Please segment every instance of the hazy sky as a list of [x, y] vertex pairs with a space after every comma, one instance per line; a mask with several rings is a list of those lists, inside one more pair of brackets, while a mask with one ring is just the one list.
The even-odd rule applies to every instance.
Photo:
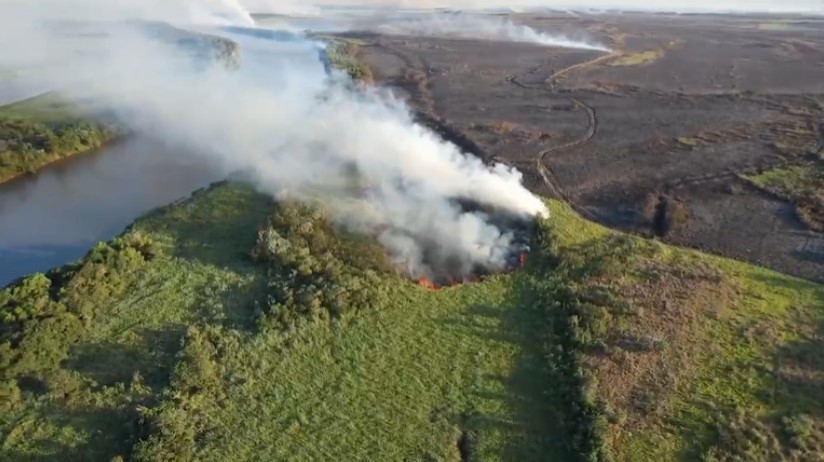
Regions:
[[659, 0], [655, 1], [633, 0], [513, 0], [509, 1], [499, 0], [313, 0], [240, 0], [241, 4], [254, 12], [257, 11], [299, 9], [307, 10], [309, 4], [329, 6], [347, 6], [421, 8], [447, 7], [452, 8], [526, 8], [530, 7], [586, 9], [591, 8], [616, 8], [634, 10], [683, 11], [787, 12], [824, 13], [824, 0]]

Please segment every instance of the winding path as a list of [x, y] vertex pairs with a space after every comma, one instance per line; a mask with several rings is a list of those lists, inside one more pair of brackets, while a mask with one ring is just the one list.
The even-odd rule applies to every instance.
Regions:
[[584, 144], [594, 137], [597, 132], [598, 126], [598, 121], [596, 113], [594, 109], [576, 98], [572, 98], [573, 103], [578, 107], [582, 108], [587, 112], [588, 118], [588, 126], [586, 134], [582, 137], [557, 146], [553, 146], [538, 152], [536, 156], [536, 167], [543, 180], [545, 186], [549, 189], [551, 193], [561, 198], [573, 207], [578, 213], [587, 218], [595, 218], [595, 214], [586, 208], [572, 200], [555, 181], [553, 172], [546, 159], [549, 154], [570, 149]]
[[[555, 179], [551, 168], [548, 163], [547, 158], [551, 153], [563, 151], [580, 146], [591, 140], [596, 134], [598, 130], [598, 120], [596, 110], [577, 98], [571, 96], [571, 100], [575, 107], [584, 109], [588, 118], [587, 132], [581, 137], [560, 145], [550, 147], [537, 152], [535, 159], [535, 166], [540, 175], [545, 186], [550, 193], [566, 202], [583, 217], [593, 220], [598, 218], [596, 214], [590, 210], [575, 202], [570, 196], [566, 194]], [[514, 85], [527, 90], [542, 91], [554, 94], [555, 90], [554, 82], [557, 78], [574, 70], [590, 66], [620, 56], [621, 52], [614, 52], [559, 70], [543, 81], [549, 83], [549, 87], [536, 87], [524, 84], [519, 79], [523, 76], [534, 72], [543, 66], [537, 66], [523, 72], [514, 74], [507, 77], [507, 81]]]

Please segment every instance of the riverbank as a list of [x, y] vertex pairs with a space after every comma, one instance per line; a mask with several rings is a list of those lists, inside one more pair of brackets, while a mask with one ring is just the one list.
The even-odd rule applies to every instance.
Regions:
[[23, 176], [0, 185], [0, 286], [26, 274], [51, 268], [82, 257], [95, 242], [112, 238], [140, 216], [148, 211], [171, 202], [213, 182], [225, 178], [229, 172], [219, 166], [206, 162], [200, 157], [157, 141], [133, 134], [115, 138], [100, 149], [63, 159], [39, 170], [36, 174]]
[[[53, 164], [75, 156], [99, 150], [124, 134], [125, 130], [110, 120], [109, 108], [92, 101], [71, 101], [54, 92], [48, 92], [40, 95], [0, 107], [0, 183], [27, 176]], [[238, 43], [224, 37], [181, 29], [159, 22], [140, 22], [140, 31], [148, 34], [165, 45], [184, 51], [190, 58], [197, 72], [205, 65], [219, 65], [230, 71], [240, 69], [241, 53]]]
[[84, 106], [70, 102], [53, 93], [48, 93], [5, 106], [0, 107], [0, 184], [5, 182], [32, 174], [47, 166], [77, 155], [94, 151], [115, 140], [123, 131], [111, 123], [101, 122], [100, 109], [90, 105]]

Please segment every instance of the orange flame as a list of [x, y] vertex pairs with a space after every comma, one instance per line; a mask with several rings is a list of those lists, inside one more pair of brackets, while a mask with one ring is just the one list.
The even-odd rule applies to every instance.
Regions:
[[418, 284], [421, 286], [430, 290], [437, 290], [437, 288], [433, 282], [428, 279], [424, 276], [418, 279]]
[[522, 252], [519, 257], [519, 263], [521, 268], [525, 267], [527, 255], [526, 252]]

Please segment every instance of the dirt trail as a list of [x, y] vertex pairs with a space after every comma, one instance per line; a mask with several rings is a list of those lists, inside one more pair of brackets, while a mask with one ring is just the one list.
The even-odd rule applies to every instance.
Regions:
[[[595, 213], [573, 200], [570, 196], [566, 194], [555, 179], [552, 170], [547, 161], [547, 157], [552, 153], [571, 149], [583, 145], [596, 135], [598, 128], [598, 120], [596, 110], [577, 98], [571, 96], [571, 100], [575, 107], [584, 109], [588, 118], [588, 127], [586, 133], [581, 137], [563, 144], [547, 148], [538, 152], [535, 159], [535, 165], [546, 187], [552, 195], [562, 199], [581, 215], [587, 219], [594, 220], [599, 218]], [[534, 72], [543, 66], [537, 66], [523, 72], [514, 74], [508, 77], [507, 81], [514, 85], [527, 90], [555, 93], [555, 79], [574, 70], [597, 64], [622, 55], [621, 51], [600, 56], [593, 59], [564, 68], [554, 73], [543, 82], [549, 82], [548, 86], [537, 87], [524, 84], [519, 81], [520, 77]]]
[[536, 167], [540, 174], [546, 187], [550, 190], [551, 193], [562, 199], [572, 206], [579, 214], [588, 219], [594, 219], [598, 216], [588, 209], [576, 202], [563, 191], [554, 179], [554, 175], [546, 159], [549, 154], [566, 150], [582, 145], [594, 137], [598, 129], [598, 120], [595, 110], [590, 106], [575, 98], [571, 99], [577, 107], [582, 108], [587, 112], [588, 118], [588, 128], [586, 134], [582, 137], [563, 144], [545, 149], [539, 152], [536, 157]]
[[[572, 65], [557, 71], [542, 81], [546, 84], [553, 85], [555, 81], [560, 77], [575, 70], [591, 66], [623, 56], [623, 52], [617, 51], [614, 52], [596, 57], [596, 58]], [[525, 75], [531, 74], [544, 66], [540, 65], [520, 73], [514, 74], [506, 79], [511, 83], [526, 89], [536, 89], [535, 87], [531, 87], [520, 82], [518, 79]]]
[[576, 64], [560, 70], [543, 81], [546, 83], [553, 84], [556, 79], [574, 70], [594, 65], [606, 61], [617, 58], [623, 55], [623, 52], [615, 51], [587, 61]]

